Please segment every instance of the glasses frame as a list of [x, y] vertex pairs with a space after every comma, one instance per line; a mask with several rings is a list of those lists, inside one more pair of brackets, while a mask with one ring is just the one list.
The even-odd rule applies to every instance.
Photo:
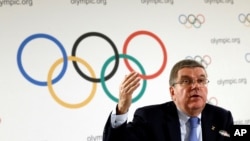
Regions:
[[172, 87], [173, 86], [176, 86], [174, 85], [179, 84], [183, 86], [191, 86], [195, 84], [195, 83], [200, 84], [198, 85], [205, 87], [203, 86], [207, 86], [207, 85], [210, 81], [206, 78], [202, 79], [204, 78], [201, 79], [201, 78], [194, 80], [196, 79], [190, 79], [192, 78], [188, 79], [190, 78], [185, 78], [185, 79], [177, 81], [178, 82], [173, 83]]

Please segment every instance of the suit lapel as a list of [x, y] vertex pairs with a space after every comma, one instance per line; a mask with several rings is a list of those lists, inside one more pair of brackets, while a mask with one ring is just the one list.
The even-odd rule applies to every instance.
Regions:
[[167, 131], [169, 131], [169, 136], [171, 139], [171, 141], [181, 141], [181, 137], [180, 126], [177, 110], [177, 109], [173, 102], [171, 102], [167, 104], [165, 108], [166, 112], [165, 110], [165, 119], [167, 120], [165, 120], [167, 127]]
[[212, 113], [211, 115], [210, 112], [212, 111], [207, 110], [206, 107], [205, 107], [202, 113], [201, 121], [202, 125], [202, 131], [203, 141], [207, 141], [216, 140], [216, 136], [218, 133], [218, 131], [216, 125], [213, 121]]

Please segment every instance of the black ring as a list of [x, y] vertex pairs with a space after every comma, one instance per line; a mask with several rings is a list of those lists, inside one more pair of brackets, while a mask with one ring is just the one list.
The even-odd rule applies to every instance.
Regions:
[[[102, 38], [108, 42], [111, 46], [114, 51], [115, 55], [115, 64], [111, 72], [106, 76], [105, 77], [104, 79], [105, 81], [109, 79], [114, 75], [118, 68], [119, 62], [119, 54], [117, 49], [115, 45], [111, 39], [105, 35], [101, 33], [97, 32], [89, 32], [87, 33], [86, 33], [80, 36], [75, 42], [72, 49], [72, 56], [75, 56], [76, 54], [76, 50], [80, 42], [84, 39], [91, 36], [96, 36]], [[92, 82], [101, 82], [101, 79], [99, 78], [92, 78], [83, 73], [78, 66], [76, 61], [72, 61], [74, 67], [79, 75], [85, 79]]]

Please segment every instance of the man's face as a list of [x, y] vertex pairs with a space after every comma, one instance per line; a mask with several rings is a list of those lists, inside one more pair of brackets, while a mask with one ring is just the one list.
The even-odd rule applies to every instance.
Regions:
[[178, 75], [177, 76], [175, 85], [170, 87], [170, 90], [171, 96], [173, 100], [179, 109], [186, 114], [190, 116], [196, 116], [201, 113], [206, 103], [207, 99], [207, 75], [204, 69], [199, 67], [196, 67], [192, 68], [183, 68], [178, 71]]

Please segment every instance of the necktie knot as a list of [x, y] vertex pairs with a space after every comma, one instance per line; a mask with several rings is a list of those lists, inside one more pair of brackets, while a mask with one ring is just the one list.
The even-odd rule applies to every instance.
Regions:
[[190, 124], [191, 129], [192, 128], [196, 128], [198, 126], [199, 122], [199, 118], [197, 117], [191, 117], [189, 120]]

